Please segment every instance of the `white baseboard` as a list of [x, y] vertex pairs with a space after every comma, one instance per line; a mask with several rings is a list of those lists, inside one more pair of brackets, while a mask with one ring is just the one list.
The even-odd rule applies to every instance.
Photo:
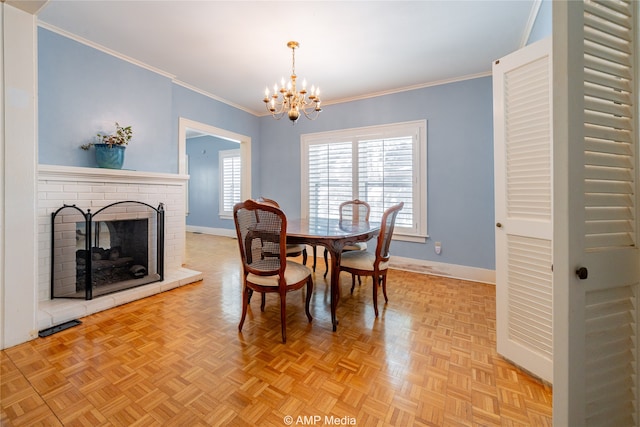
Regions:
[[465, 280], [470, 281], [486, 283], [495, 285], [496, 277], [495, 270], [491, 270], [473, 267], [422, 260], [400, 257], [392, 255], [390, 261], [390, 267], [397, 269], [419, 273], [428, 274]]
[[189, 232], [199, 233], [206, 234], [221, 236], [231, 237], [233, 238], [237, 237], [235, 229], [226, 229], [207, 227], [186, 225], [186, 231]]

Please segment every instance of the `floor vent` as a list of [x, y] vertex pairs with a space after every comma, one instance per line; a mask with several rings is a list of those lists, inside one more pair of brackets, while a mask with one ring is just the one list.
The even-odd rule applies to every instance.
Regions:
[[76, 319], [51, 327], [42, 330], [38, 332], [39, 337], [46, 337], [56, 333], [70, 328], [77, 325], [81, 324], [82, 322]]

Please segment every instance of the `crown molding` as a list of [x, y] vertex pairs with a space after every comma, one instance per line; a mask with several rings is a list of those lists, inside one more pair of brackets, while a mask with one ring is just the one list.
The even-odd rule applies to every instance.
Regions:
[[38, 26], [73, 40], [84, 45], [88, 46], [112, 56], [168, 78], [174, 81], [176, 76], [172, 74], [135, 59], [122, 54], [99, 44], [83, 38], [79, 36], [61, 29], [57, 27], [41, 21], [38, 21]]
[[255, 116], [259, 115], [254, 111], [250, 110], [244, 107], [222, 98], [203, 90], [184, 82], [173, 78], [173, 83], [212, 99], [246, 112]]
[[533, 30], [534, 25], [539, 13], [542, 4], [542, 0], [535, 0], [532, 5], [532, 8], [521, 39], [520, 44], [520, 49], [526, 46]]

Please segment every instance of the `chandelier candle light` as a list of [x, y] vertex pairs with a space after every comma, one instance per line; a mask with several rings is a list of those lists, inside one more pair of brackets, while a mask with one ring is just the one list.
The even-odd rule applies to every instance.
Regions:
[[[306, 89], [306, 79], [302, 83], [302, 90], [297, 92], [295, 66], [295, 49], [299, 47], [299, 43], [295, 41], [291, 41], [286, 44], [292, 51], [292, 72], [290, 80], [285, 87], [285, 79], [282, 77], [280, 89], [276, 83], [273, 88], [273, 94], [271, 94], [269, 88], [266, 88], [264, 102], [267, 109], [277, 121], [281, 119], [286, 113], [294, 125], [302, 112], [309, 120], [315, 120], [322, 110], [320, 106], [321, 102], [319, 95], [319, 88], [312, 86], [309, 94]], [[282, 96], [282, 99], [279, 98], [279, 92]]]

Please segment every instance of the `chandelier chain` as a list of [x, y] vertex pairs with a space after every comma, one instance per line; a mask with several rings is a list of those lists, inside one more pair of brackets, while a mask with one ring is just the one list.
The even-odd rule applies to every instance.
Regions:
[[295, 48], [296, 47], [292, 48], [292, 75], [294, 76], [296, 75], [295, 70]]

